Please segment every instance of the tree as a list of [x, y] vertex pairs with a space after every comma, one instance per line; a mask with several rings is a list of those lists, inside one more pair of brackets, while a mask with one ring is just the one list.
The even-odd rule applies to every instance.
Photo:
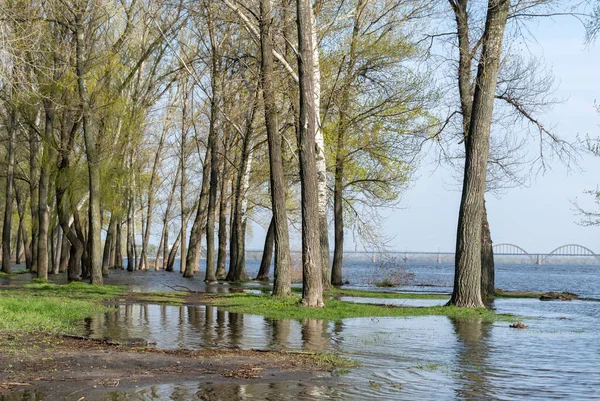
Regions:
[[457, 232], [455, 277], [453, 293], [449, 303], [461, 307], [483, 307], [481, 295], [481, 235], [487, 167], [489, 152], [489, 142], [495, 93], [502, 52], [502, 45], [510, 4], [510, 0], [489, 0], [488, 9], [474, 93], [466, 147], [464, 177]]
[[322, 290], [322, 258], [320, 242], [317, 175], [315, 148], [316, 123], [313, 72], [313, 55], [311, 5], [310, 0], [297, 0], [298, 58], [298, 65], [300, 88], [299, 130], [300, 178], [301, 182], [302, 234], [302, 248], [303, 282], [302, 302], [306, 307], [323, 307]]
[[[261, 78], [269, 152], [270, 186], [274, 224], [275, 240], [275, 281], [273, 287], [273, 296], [291, 296], [291, 260], [289, 244], [288, 223], [286, 209], [286, 191], [281, 150], [281, 138], [277, 121], [277, 109], [273, 87], [273, 62], [271, 28], [272, 19], [270, 5], [270, 0], [261, 0], [260, 4], [261, 16], [260, 21], [261, 35]], [[307, 79], [312, 79], [310, 75]]]

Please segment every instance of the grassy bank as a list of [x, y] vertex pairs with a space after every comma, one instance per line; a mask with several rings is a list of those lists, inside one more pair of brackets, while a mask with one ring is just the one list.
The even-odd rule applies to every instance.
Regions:
[[66, 285], [47, 284], [29, 284], [17, 289], [4, 289], [0, 291], [0, 332], [15, 332], [19, 331], [30, 332], [67, 333], [73, 331], [76, 323], [86, 318], [106, 311], [108, 309], [101, 303], [124, 293], [123, 288], [112, 286], [93, 286], [82, 283], [73, 283]]
[[415, 293], [402, 293], [382, 291], [374, 291], [358, 290], [335, 288], [333, 288], [325, 293], [327, 295], [336, 297], [340, 296], [385, 299], [444, 299], [448, 300], [450, 298], [450, 294], [437, 294]]
[[474, 309], [467, 309], [452, 307], [437, 306], [431, 307], [397, 307], [386, 305], [363, 304], [333, 300], [325, 300], [325, 308], [307, 308], [299, 305], [300, 297], [292, 297], [284, 299], [279, 299], [266, 295], [242, 294], [230, 294], [210, 299], [210, 303], [221, 307], [232, 312], [244, 313], [261, 315], [273, 319], [321, 319], [337, 321], [347, 318], [366, 317], [401, 317], [424, 316], [445, 316], [456, 319], [479, 320], [489, 322], [499, 320], [513, 321], [514, 317], [507, 315], [500, 315], [484, 308]]

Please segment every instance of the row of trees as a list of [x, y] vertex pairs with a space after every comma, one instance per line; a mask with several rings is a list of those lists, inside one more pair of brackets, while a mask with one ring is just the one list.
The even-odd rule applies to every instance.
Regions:
[[[416, 167], [418, 152], [426, 140], [457, 133], [464, 144], [464, 183], [458, 227], [455, 289], [450, 303], [472, 307], [480, 306], [483, 295], [493, 292], [493, 256], [483, 197], [486, 189], [486, 171], [505, 155], [489, 157], [494, 103], [498, 101], [536, 127], [542, 139], [553, 146], [561, 142], [534, 118], [544, 101], [531, 102], [548, 84], [521, 85], [528, 78], [513, 55], [502, 52], [507, 20], [554, 12], [552, 1], [449, 0], [447, 5], [425, 0], [279, 1], [90, 0], [2, 0], [2, 73], [0, 77], [6, 178], [5, 182], [2, 271], [9, 272], [11, 255], [24, 256], [28, 268], [44, 279], [50, 272], [66, 271], [70, 280], [88, 279], [98, 285], [111, 268], [123, 268], [122, 243], [126, 245], [127, 270], [150, 269], [150, 260], [172, 272], [177, 252], [181, 255], [181, 273], [188, 278], [198, 273], [201, 244], [206, 243], [205, 280], [246, 280], [245, 243], [248, 218], [262, 219], [268, 229], [259, 279], [267, 279], [274, 252], [274, 296], [289, 296], [292, 270], [288, 225], [299, 222], [302, 233], [303, 301], [308, 306], [322, 306], [322, 290], [342, 283], [344, 232], [350, 226], [370, 245], [380, 240], [375, 229], [378, 209], [395, 205]], [[431, 54], [430, 42], [449, 37], [458, 73], [452, 73], [456, 96], [443, 96], [431, 78], [440, 74], [424, 59]], [[426, 34], [422, 30], [432, 18], [447, 20], [450, 14], [456, 23], [454, 32]], [[439, 104], [451, 98], [457, 109], [440, 118]], [[334, 225], [333, 262], [330, 266], [329, 215]], [[158, 254], [149, 256], [150, 236], [159, 237]], [[101, 230], [107, 231], [102, 250]]]

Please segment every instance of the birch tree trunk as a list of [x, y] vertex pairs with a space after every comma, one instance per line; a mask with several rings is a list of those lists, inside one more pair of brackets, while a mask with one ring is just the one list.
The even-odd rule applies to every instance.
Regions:
[[315, 13], [311, 5], [310, 11], [311, 25], [311, 35], [313, 50], [313, 82], [315, 117], [315, 142], [316, 146], [315, 151], [317, 173], [319, 210], [319, 225], [320, 243], [322, 259], [321, 263], [322, 267], [322, 272], [323, 288], [328, 290], [331, 286], [330, 253], [329, 246], [329, 236], [327, 212], [328, 195], [327, 186], [327, 178], [324, 136], [321, 127], [320, 109], [321, 89], [320, 56], [317, 33], [318, 29]]

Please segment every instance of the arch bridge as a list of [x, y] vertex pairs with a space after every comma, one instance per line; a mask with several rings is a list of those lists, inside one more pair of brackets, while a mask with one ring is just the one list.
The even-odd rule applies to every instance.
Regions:
[[527, 257], [534, 263], [539, 264], [543, 264], [545, 261], [554, 256], [573, 257], [594, 257], [600, 262], [600, 255], [586, 247], [578, 244], [567, 244], [558, 247], [546, 254], [530, 253], [518, 245], [507, 243], [502, 243], [493, 246], [494, 254], [501, 256], [522, 256]]

